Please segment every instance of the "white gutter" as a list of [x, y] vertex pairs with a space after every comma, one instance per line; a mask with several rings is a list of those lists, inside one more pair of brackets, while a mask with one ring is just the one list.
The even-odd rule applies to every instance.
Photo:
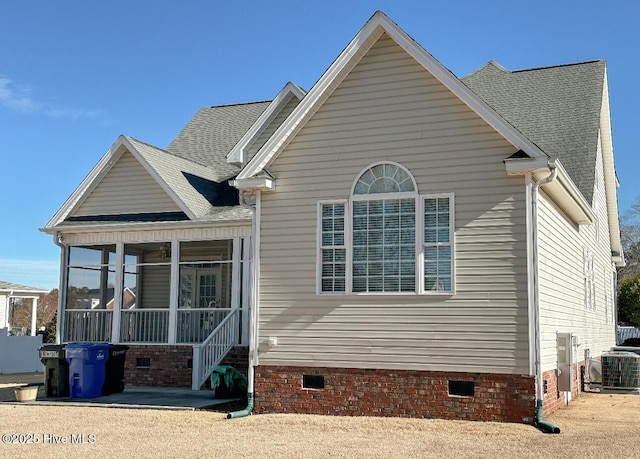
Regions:
[[527, 195], [531, 198], [527, 201], [529, 209], [528, 215], [529, 219], [527, 248], [529, 259], [529, 318], [534, 328], [530, 330], [530, 345], [533, 351], [530, 355], [533, 361], [536, 379], [536, 410], [535, 423], [541, 430], [551, 433], [560, 433], [559, 427], [543, 419], [544, 385], [542, 366], [541, 335], [541, 322], [539, 280], [538, 226], [538, 195], [540, 186], [551, 183], [556, 179], [558, 171], [554, 163], [550, 161], [549, 166], [551, 173], [539, 182], [532, 181], [532, 173], [527, 173]]
[[254, 404], [255, 368], [258, 363], [258, 354], [257, 350], [258, 334], [258, 305], [259, 297], [258, 292], [259, 284], [259, 261], [260, 213], [260, 191], [255, 190], [254, 193], [256, 201], [254, 207], [247, 203], [242, 192], [239, 193], [240, 201], [240, 205], [252, 211], [251, 260], [250, 304], [249, 325], [249, 358], [247, 376], [247, 399], [248, 403], [245, 409], [228, 413], [227, 419], [242, 417], [250, 415], [253, 410]]
[[549, 183], [556, 179], [557, 175], [557, 169], [553, 163], [549, 163], [549, 167], [552, 171], [549, 175], [539, 182], [531, 181], [531, 211], [530, 230], [529, 234], [530, 240], [530, 281], [532, 289], [531, 307], [533, 312], [534, 334], [534, 361], [536, 373], [537, 385], [537, 399], [542, 400], [544, 396], [541, 355], [541, 325], [540, 308], [539, 285], [539, 267], [538, 238], [538, 199], [539, 187]]

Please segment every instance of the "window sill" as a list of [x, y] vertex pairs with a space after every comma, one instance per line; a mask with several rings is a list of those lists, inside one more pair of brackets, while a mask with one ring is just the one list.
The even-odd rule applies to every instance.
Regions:
[[383, 297], [394, 296], [401, 296], [405, 297], [409, 296], [432, 297], [452, 297], [456, 294], [453, 292], [444, 292], [430, 291], [421, 293], [413, 292], [352, 292], [348, 293], [344, 292], [320, 292], [316, 294], [319, 296], [379, 296]]

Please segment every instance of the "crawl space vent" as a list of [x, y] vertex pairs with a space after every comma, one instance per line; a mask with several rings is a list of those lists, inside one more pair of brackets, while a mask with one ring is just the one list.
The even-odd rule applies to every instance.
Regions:
[[452, 396], [473, 397], [475, 384], [473, 381], [456, 381], [448, 380], [448, 387], [449, 395]]

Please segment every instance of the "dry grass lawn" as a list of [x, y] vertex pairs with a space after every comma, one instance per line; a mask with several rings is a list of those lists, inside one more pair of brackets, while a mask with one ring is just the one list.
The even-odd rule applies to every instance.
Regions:
[[[531, 426], [514, 424], [390, 418], [309, 416], [305, 415], [258, 415], [226, 421], [224, 413], [201, 411], [173, 411], [22, 405], [0, 405], [0, 434], [33, 434], [39, 444], [0, 444], [0, 457], [23, 458], [57, 458], [80, 457], [105, 458], [122, 457], [147, 458], [181, 457], [206, 458], [220, 457], [301, 458], [399, 458], [422, 457], [461, 458], [516, 458], [555, 457], [572, 458], [640, 457], [640, 396], [624, 395], [584, 394], [567, 408], [560, 410], [548, 419], [561, 427], [561, 435], [543, 434]], [[77, 434], [94, 435], [95, 443], [83, 444], [52, 444], [52, 435], [68, 438]]]

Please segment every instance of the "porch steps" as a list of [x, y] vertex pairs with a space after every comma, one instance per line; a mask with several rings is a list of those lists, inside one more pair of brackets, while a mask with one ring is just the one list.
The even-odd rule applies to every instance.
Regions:
[[228, 314], [202, 343], [193, 346], [192, 391], [199, 391], [216, 366], [220, 364], [229, 351], [239, 342], [239, 323], [240, 317], [238, 309], [233, 309]]

